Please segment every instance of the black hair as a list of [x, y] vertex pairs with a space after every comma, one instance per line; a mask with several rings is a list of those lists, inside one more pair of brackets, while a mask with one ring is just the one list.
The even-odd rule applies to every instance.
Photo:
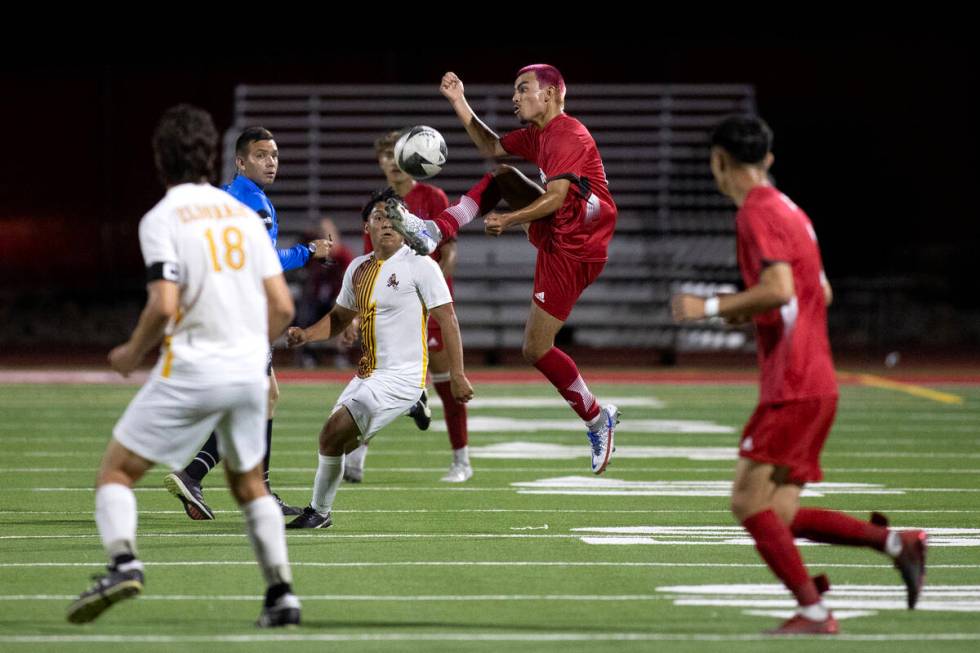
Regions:
[[218, 140], [218, 134], [211, 116], [206, 110], [187, 104], [181, 104], [170, 108], [163, 114], [155, 130], [152, 141], [157, 168], [162, 182], [167, 186], [212, 179]]
[[402, 199], [392, 187], [389, 186], [384, 188], [377, 190], [372, 193], [370, 198], [364, 206], [361, 213], [363, 222], [367, 222], [374, 207], [379, 202], [384, 202], [389, 199], [395, 199], [403, 204]]
[[273, 134], [265, 128], [260, 126], [251, 126], [245, 128], [236, 140], [235, 150], [237, 154], [244, 157], [248, 155], [248, 149], [250, 144], [254, 142], [268, 140], [274, 140]]
[[711, 145], [721, 147], [740, 163], [752, 165], [761, 163], [772, 149], [773, 133], [769, 126], [759, 116], [749, 115], [736, 115], [727, 117], [715, 127], [711, 135]]

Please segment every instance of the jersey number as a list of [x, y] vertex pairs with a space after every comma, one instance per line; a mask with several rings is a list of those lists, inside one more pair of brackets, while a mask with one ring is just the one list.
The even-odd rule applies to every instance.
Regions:
[[[240, 230], [235, 227], [227, 227], [221, 233], [221, 239], [225, 247], [223, 260], [226, 266], [234, 270], [240, 270], [245, 264], [244, 238]], [[208, 242], [211, 259], [214, 271], [219, 273], [223, 269], [219, 260], [218, 249], [211, 229], [207, 229], [204, 234]]]

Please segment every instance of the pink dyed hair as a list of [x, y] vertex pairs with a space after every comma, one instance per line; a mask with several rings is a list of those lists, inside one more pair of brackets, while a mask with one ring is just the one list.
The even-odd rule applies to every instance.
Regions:
[[533, 72], [541, 88], [546, 88], [553, 85], [557, 90], [561, 104], [564, 104], [566, 88], [564, 80], [559, 70], [554, 66], [547, 64], [533, 64], [524, 67], [518, 71], [517, 77], [525, 73]]

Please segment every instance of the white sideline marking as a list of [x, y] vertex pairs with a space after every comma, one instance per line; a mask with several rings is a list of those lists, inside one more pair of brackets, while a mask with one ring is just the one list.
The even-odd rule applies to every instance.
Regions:
[[[336, 514], [423, 514], [430, 513], [447, 514], [470, 513], [535, 513], [558, 514], [581, 514], [582, 510], [558, 509], [338, 509], [333, 511]], [[886, 509], [879, 511], [888, 514], [979, 514], [980, 510]], [[670, 509], [611, 509], [603, 510], [603, 514], [690, 514], [692, 510]], [[52, 511], [0, 510], [0, 515], [89, 515], [90, 511]], [[182, 510], [147, 510], [139, 509], [139, 515], [182, 515], [186, 513]], [[730, 514], [730, 510], [716, 509], [698, 509], [698, 514]], [[214, 510], [215, 514], [240, 515], [240, 510]], [[842, 512], [857, 513], [869, 513], [867, 509], [839, 508]]]
[[[637, 568], [726, 568], [763, 570], [768, 568], [762, 563], [692, 563], [670, 562], [621, 562], [599, 561], [592, 562], [528, 561], [427, 561], [369, 562], [365, 561], [345, 562], [305, 562], [290, 561], [292, 567], [327, 568], [376, 568], [399, 567], [545, 567], [568, 568], [612, 567]], [[156, 562], [143, 560], [143, 564], [148, 568], [169, 567], [200, 567], [221, 566], [252, 567], [256, 565], [255, 560], [235, 561], [182, 561]], [[89, 568], [102, 566], [103, 562], [9, 562], [0, 564], [0, 568], [28, 568], [33, 567], [56, 568]], [[892, 563], [875, 564], [855, 563], [821, 563], [819, 568], [862, 569], [892, 569]], [[980, 569], [980, 564], [930, 564], [928, 569]]]
[[[233, 643], [280, 642], [564, 642], [694, 642], [717, 643], [740, 642], [774, 642], [773, 636], [761, 634], [679, 634], [657, 633], [592, 633], [570, 632], [557, 633], [445, 632], [421, 633], [403, 633], [299, 634], [275, 634], [169, 635], [26, 635], [0, 636], [0, 643], [52, 644], [57, 643]], [[840, 634], [833, 636], [833, 642], [920, 642], [943, 641], [980, 641], [980, 633], [952, 633], [930, 632], [922, 633], [859, 635], [855, 634]]]
[[[731, 481], [636, 481], [590, 476], [567, 476], [527, 482], [517, 482], [510, 484], [518, 489], [518, 494], [539, 494], [617, 496], [679, 496], [728, 497], [731, 492]], [[818, 497], [841, 494], [902, 495], [904, 490], [886, 488], [882, 485], [862, 483], [816, 483], [807, 485], [801, 493], [802, 497]]]
[[[532, 419], [484, 416], [471, 416], [468, 420], [468, 431], [473, 432], [515, 432], [524, 433], [542, 431], [568, 431], [584, 433], [585, 427], [580, 419]], [[713, 434], [731, 434], [736, 432], [733, 427], [720, 425], [714, 422], [689, 420], [625, 420], [617, 428], [617, 432], [636, 433], [654, 433]], [[444, 432], [447, 428], [444, 422], [433, 422], [431, 429]]]
[[[558, 594], [550, 595], [508, 594], [466, 595], [360, 595], [333, 594], [329, 595], [311, 595], [303, 594], [299, 596], [302, 601], [404, 602], [419, 601], [433, 602], [466, 601], [479, 602], [518, 601], [603, 601], [611, 602], [652, 601], [669, 600], [666, 596], [655, 594], [596, 595]], [[139, 596], [141, 601], [227, 601], [231, 602], [244, 601], [262, 601], [264, 595], [166, 595], [144, 594]], [[20, 601], [27, 600], [52, 601], [73, 600], [79, 597], [74, 595], [22, 594], [20, 595], [0, 595], [0, 601]]]
[[[783, 586], [772, 584], [709, 584], [705, 585], [679, 585], [658, 587], [657, 591], [670, 596], [677, 606], [791, 609], [796, 605]], [[906, 610], [906, 589], [899, 585], [832, 585], [831, 589], [823, 598], [828, 607], [834, 611], [841, 610]], [[955, 612], [980, 612], [980, 585], [926, 585], [916, 606], [916, 610]]]
[[[475, 398], [467, 403], [467, 409], [504, 408], [520, 409], [529, 408], [557, 408], [568, 409], [568, 404], [564, 399], [558, 396], [530, 397], [485, 397]], [[612, 403], [620, 407], [630, 407], [660, 409], [665, 407], [665, 403], [657, 398], [632, 396], [628, 397], [607, 397], [602, 397], [603, 403]], [[429, 405], [434, 408], [442, 408], [442, 400], [434, 393], [430, 396]]]
[[[792, 617], [796, 614], [796, 609], [791, 610], [744, 610], [742, 613], [753, 616], [757, 616], [774, 617], [780, 619], [788, 619]], [[877, 611], [859, 610], [834, 610], [833, 615], [836, 620], [842, 620], [867, 616], [873, 616], [877, 614]]]
[[[872, 473], [891, 474], [899, 474], [976, 475], [980, 474], [980, 469], [901, 468], [834, 468], [822, 467], [824, 473], [845, 474], [849, 473], [862, 474]], [[641, 473], [681, 472], [700, 473], [717, 473], [731, 476], [731, 469], [728, 465], [717, 467], [632, 467], [619, 469], [618, 472]], [[581, 466], [570, 467], [479, 467], [479, 473], [519, 473], [530, 472], [573, 473], [580, 470]], [[81, 467], [9, 468], [0, 468], [0, 473], [93, 473], [94, 466]], [[372, 467], [369, 471], [383, 473], [445, 473], [445, 467]], [[648, 456], [639, 455], [645, 448], [628, 448], [618, 447], [615, 458], [644, 458]], [[314, 465], [307, 467], [278, 467], [274, 470], [278, 474], [291, 473], [312, 473], [315, 469]], [[577, 450], [580, 455], [569, 455], [567, 459], [588, 457], [589, 453], [581, 454], [580, 447], [567, 447]], [[511, 458], [511, 456], [500, 456], [483, 454], [474, 456], [480, 458]], [[648, 457], [653, 458], [683, 457], [683, 454], [666, 456], [654, 455]], [[714, 460], [706, 456], [699, 458], [691, 458], [691, 460]], [[720, 457], [716, 460], [729, 460], [735, 457]]]
[[[588, 458], [591, 454], [585, 443], [575, 446], [538, 442], [505, 442], [486, 446], [469, 448], [470, 457], [478, 458], [499, 459], [562, 460]], [[636, 447], [618, 446], [615, 454], [615, 458], [683, 458], [696, 461], [726, 461], [738, 459], [738, 451], [735, 446], [727, 447]], [[716, 471], [730, 471], [720, 469]]]
[[[627, 527], [601, 527], [573, 528], [572, 531], [593, 534], [582, 538], [584, 543], [598, 545], [721, 545], [754, 546], [754, 540], [745, 534], [744, 529], [738, 526], [631, 526]], [[980, 528], [927, 528], [930, 548], [937, 547], [980, 547]], [[797, 546], [824, 546], [824, 545], [804, 539], [797, 539]]]

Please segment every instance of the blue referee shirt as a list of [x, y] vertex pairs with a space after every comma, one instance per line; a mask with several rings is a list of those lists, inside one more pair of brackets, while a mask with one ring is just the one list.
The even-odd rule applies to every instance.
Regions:
[[[231, 183], [223, 186], [222, 189], [253, 210], [262, 218], [272, 241], [273, 247], [277, 244], [278, 230], [278, 223], [275, 209], [262, 188], [248, 178], [242, 175], [237, 175]], [[277, 252], [284, 271], [295, 269], [306, 265], [310, 257], [311, 253], [306, 245], [298, 244], [288, 249], [277, 248]]]

